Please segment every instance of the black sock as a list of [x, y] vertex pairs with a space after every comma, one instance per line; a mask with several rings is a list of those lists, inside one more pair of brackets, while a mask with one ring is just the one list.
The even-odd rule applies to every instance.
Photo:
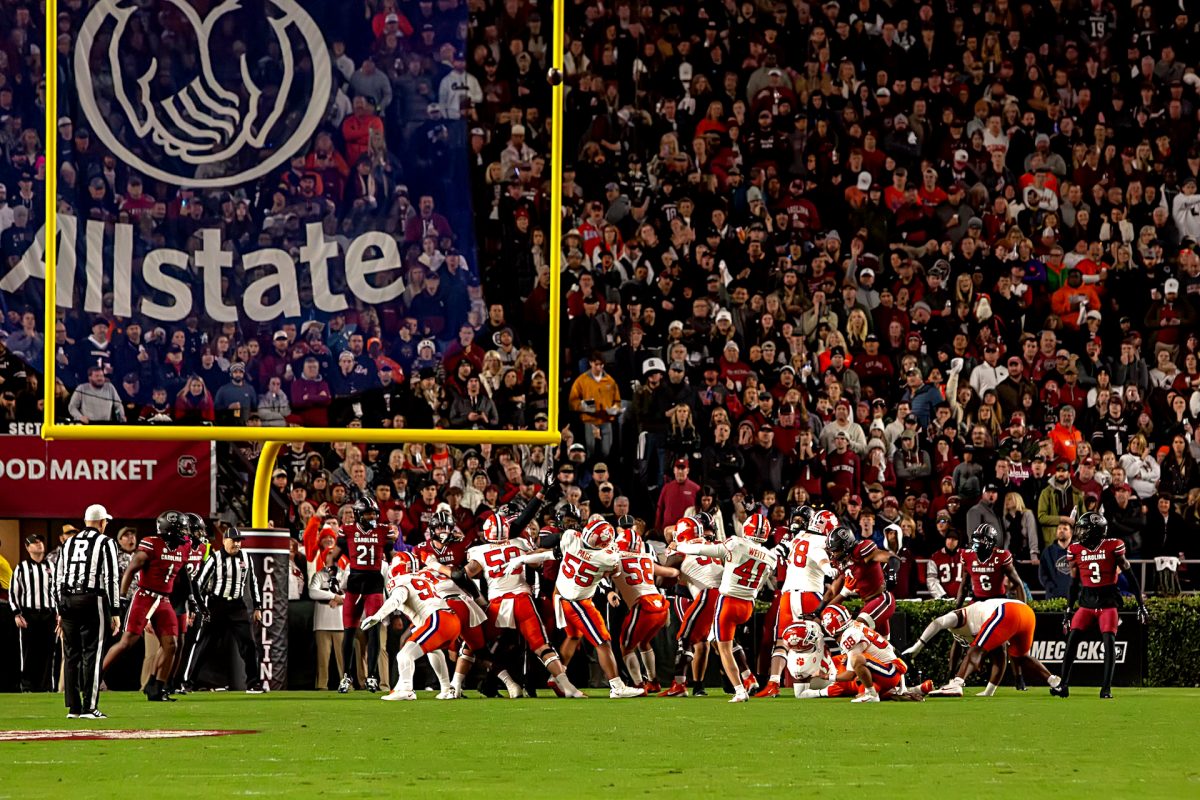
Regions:
[[1115, 633], [1103, 633], [1102, 638], [1104, 646], [1104, 665], [1102, 689], [1106, 690], [1110, 690], [1115, 669]]
[[1061, 677], [1063, 685], [1069, 685], [1070, 673], [1075, 660], [1075, 656], [1079, 640], [1082, 638], [1083, 632], [1079, 630], [1072, 629], [1069, 634], [1067, 641], [1064, 657]]
[[343, 676], [349, 676], [355, 673], [355, 640], [357, 628], [344, 628], [343, 633], [342, 652], [344, 669]]
[[374, 627], [367, 631], [367, 644], [366, 651], [367, 667], [366, 671], [368, 676], [375, 679], [379, 679], [378, 660], [380, 646], [379, 627]]

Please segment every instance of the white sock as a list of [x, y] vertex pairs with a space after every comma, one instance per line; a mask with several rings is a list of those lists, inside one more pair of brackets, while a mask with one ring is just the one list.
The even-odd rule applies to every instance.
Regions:
[[619, 676], [610, 680], [609, 679], [609, 684], [612, 689], [617, 690], [623, 689], [627, 686]]
[[993, 696], [997, 688], [996, 684], [989, 682], [984, 690], [981, 690], [976, 696], [989, 697]]
[[740, 676], [743, 680], [752, 677], [752, 672], [748, 669], [741, 671]]
[[415, 662], [423, 653], [419, 645], [413, 642], [409, 642], [397, 653], [398, 681], [394, 690], [408, 692], [412, 691], [415, 668]]
[[642, 676], [640, 662], [636, 651], [632, 651], [624, 655], [624, 662], [628, 670], [634, 684], [638, 685], [642, 683]]
[[655, 681], [657, 673], [656, 668], [656, 657], [653, 649], [648, 649], [640, 652], [645, 669], [645, 674], [646, 680]]
[[769, 682], [777, 684], [781, 683], [781, 676], [778, 672], [770, 675]]
[[1051, 675], [1048, 679], [1048, 685], [1053, 688], [1057, 688], [1060, 684], [1061, 680], [1060, 676], [1055, 675]]
[[466, 675], [456, 671], [451, 680], [451, 685], [457, 693], [462, 691]]
[[553, 680], [558, 687], [565, 693], [569, 693], [575, 691], [576, 687], [570, 682], [565, 672], [562, 672], [557, 675], [553, 676]]
[[439, 682], [439, 686], [440, 690], [445, 691], [450, 685], [450, 678], [444, 653], [438, 649], [427, 654], [427, 658]]
[[516, 692], [520, 690], [520, 687], [512, 677], [510, 673], [506, 670], [503, 670], [496, 674], [498, 678], [503, 682], [510, 693]]

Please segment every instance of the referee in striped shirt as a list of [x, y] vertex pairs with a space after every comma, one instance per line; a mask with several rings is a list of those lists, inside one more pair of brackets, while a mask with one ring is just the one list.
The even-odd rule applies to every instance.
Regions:
[[88, 507], [84, 516], [85, 527], [63, 544], [56, 566], [54, 580], [55, 596], [63, 638], [65, 670], [64, 686], [69, 719], [105, 719], [106, 715], [99, 711], [100, 673], [106, 626], [114, 633], [119, 629], [120, 619], [116, 614], [118, 609], [120, 573], [117, 568], [117, 547], [115, 541], [103, 533], [111, 517], [102, 505], [95, 504]]
[[206, 560], [194, 584], [196, 602], [202, 610], [200, 627], [184, 673], [183, 684], [185, 692], [192, 692], [194, 679], [214, 640], [219, 641], [226, 632], [232, 635], [244, 664], [248, 694], [262, 694], [259, 657], [252, 633], [246, 599], [248, 593], [253, 605], [253, 620], [261, 624], [262, 592], [248, 555], [241, 550], [241, 533], [231, 526], [223, 533], [222, 547]]
[[50, 689], [50, 672], [56, 625], [56, 607], [54, 597], [53, 571], [45, 559], [45, 542], [41, 536], [34, 535], [27, 538], [25, 544], [28, 559], [19, 564], [13, 575], [9, 599], [19, 637], [19, 660], [21, 675], [21, 691], [26, 692], [44, 692]]

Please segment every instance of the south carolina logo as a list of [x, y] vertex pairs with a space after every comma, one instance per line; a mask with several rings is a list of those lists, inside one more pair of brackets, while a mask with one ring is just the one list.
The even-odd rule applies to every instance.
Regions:
[[74, 55], [78, 99], [92, 129], [118, 160], [149, 177], [192, 188], [229, 187], [255, 180], [280, 166], [305, 147], [326, 112], [331, 94], [331, 63], [317, 24], [294, 0], [223, 0], [202, 18], [188, 0], [154, 0], [148, 5], [131, 0], [98, 0], [81, 27]]

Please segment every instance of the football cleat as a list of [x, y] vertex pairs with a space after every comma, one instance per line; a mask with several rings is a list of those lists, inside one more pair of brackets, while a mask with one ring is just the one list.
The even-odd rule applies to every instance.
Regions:
[[646, 692], [641, 687], [623, 686], [622, 687], [610, 689], [609, 695], [610, 699], [620, 699], [644, 696]]
[[1102, 699], [1112, 699], [1113, 697], [1111, 689], [1107, 688], [1103, 688], [1100, 690], [1099, 697]]
[[881, 702], [880, 698], [875, 690], [870, 689], [861, 693], [850, 701], [853, 703], [864, 703]]
[[381, 697], [380, 699], [384, 701], [415, 701], [417, 698], [415, 692], [396, 689], [388, 694]]
[[655, 680], [654, 680], [644, 682], [643, 687], [647, 695], [657, 694], [662, 690], [661, 683]]
[[67, 719], [78, 719], [81, 715], [77, 713], [70, 712], [66, 716]]
[[251, 687], [246, 689], [245, 692], [247, 694], [254, 695], [258, 695], [263, 694], [265, 690], [260, 686]]
[[657, 695], [660, 697], [687, 697], [687, 685], [673, 680], [671, 686]]
[[955, 684], [948, 684], [931, 693], [935, 696], [944, 697], [963, 697], [963, 691], [962, 686]]
[[553, 679], [547, 680], [547, 688], [548, 688], [555, 692], [556, 696], [561, 697], [565, 696], [563, 691]]
[[1050, 688], [1050, 694], [1053, 696], [1065, 698], [1069, 697], [1069, 687], [1064, 683], [1060, 683], [1059, 686]]
[[707, 692], [703, 686], [699, 686], [694, 688], [693, 687], [692, 696], [695, 697], [708, 697]]
[[453, 686], [450, 686], [438, 693], [435, 699], [442, 700], [451, 700], [460, 698], [457, 691]]
[[727, 702], [732, 703], [746, 703], [749, 699], [749, 695], [745, 692], [738, 692]]
[[756, 678], [753, 675], [742, 680], [742, 686], [749, 695], [759, 689], [759, 685]]
[[507, 686], [506, 689], [509, 699], [519, 699], [525, 696], [525, 694], [521, 686], [518, 684], [513, 683], [511, 686]]
[[78, 719], [89, 719], [96, 720], [107, 719], [107, 715], [97, 709], [92, 710], [78, 715]]
[[344, 694], [349, 692], [352, 688], [352, 679], [348, 676], [343, 676], [338, 687], [338, 693]]
[[587, 695], [577, 688], [573, 688], [571, 691], [567, 692], [565, 696], [570, 699], [587, 699]]
[[378, 693], [380, 690], [380, 684], [378, 678], [368, 678], [366, 681], [366, 691], [373, 693]]
[[778, 697], [780, 693], [779, 690], [779, 684], [774, 681], [769, 681], [765, 687], [754, 695], [755, 698], [765, 698]]

